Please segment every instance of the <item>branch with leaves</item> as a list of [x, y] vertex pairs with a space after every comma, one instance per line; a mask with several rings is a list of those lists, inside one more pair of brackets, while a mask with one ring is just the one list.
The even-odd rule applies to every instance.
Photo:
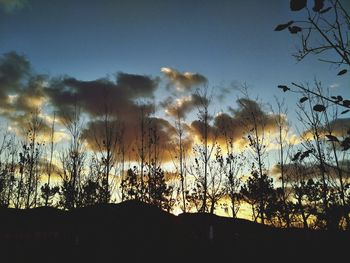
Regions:
[[[312, 54], [318, 56], [327, 52], [333, 52], [337, 55], [336, 58], [331, 60], [323, 58], [319, 58], [320, 61], [331, 63], [340, 66], [350, 66], [350, 40], [349, 36], [350, 18], [349, 14], [344, 8], [339, 0], [329, 0], [326, 5], [324, 0], [314, 0], [312, 10], [307, 5], [307, 0], [290, 0], [290, 7], [291, 11], [298, 11], [305, 10], [306, 14], [306, 19], [297, 21], [292, 20], [286, 23], [277, 25], [274, 31], [282, 31], [288, 28], [288, 29], [291, 34], [300, 36], [301, 46], [298, 51], [294, 56], [299, 61], [303, 60], [307, 55]], [[340, 75], [347, 73], [348, 69], [343, 69], [337, 73]]]

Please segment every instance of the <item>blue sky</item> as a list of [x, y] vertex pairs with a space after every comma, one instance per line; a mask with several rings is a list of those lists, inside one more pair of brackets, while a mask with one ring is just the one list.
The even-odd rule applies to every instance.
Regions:
[[[208, 86], [218, 93], [224, 88], [231, 90], [222, 101], [214, 100], [210, 113], [227, 112], [230, 106], [237, 110], [236, 99], [242, 94], [231, 87], [246, 83], [250, 90], [250, 99], [258, 98], [264, 103], [275, 104], [275, 97], [285, 98], [289, 109], [287, 117], [292, 124], [292, 132], [297, 134], [297, 127], [302, 126], [296, 119], [295, 108], [300, 96], [293, 93], [284, 93], [276, 86], [281, 84], [288, 85], [292, 82], [312, 84], [315, 79], [322, 82], [324, 88], [330, 87], [330, 95], [340, 95], [350, 100], [350, 72], [341, 76], [336, 75], [343, 68], [318, 61], [317, 57], [311, 56], [298, 63], [292, 56], [299, 43], [299, 35], [291, 35], [287, 30], [280, 32], [274, 31], [276, 25], [304, 17], [306, 11], [290, 12], [288, 0], [123, 0], [0, 0], [0, 124], [1, 128], [11, 121], [19, 127], [24, 127], [35, 105], [28, 105], [34, 102], [39, 104], [47, 98], [51, 104], [44, 108], [46, 114], [55, 107], [58, 111], [72, 106], [75, 93], [81, 96], [84, 113], [88, 116], [82, 132], [88, 137], [91, 127], [100, 127], [96, 116], [101, 118], [101, 98], [105, 99], [100, 88], [108, 90], [112, 101], [119, 112], [114, 116], [128, 127], [122, 142], [127, 145], [130, 154], [129, 165], [137, 159], [132, 148], [138, 146], [140, 107], [133, 99], [155, 96], [157, 103], [165, 100], [171, 93], [167, 87], [169, 80], [161, 71], [163, 67], [175, 69], [182, 79], [186, 76], [183, 72], [192, 72], [191, 78], [197, 78], [197, 82], [202, 84], [204, 79], [208, 79]], [[25, 56], [37, 74], [49, 75], [49, 81], [56, 77], [67, 76], [48, 88], [43, 86], [37, 89], [29, 85], [23, 85], [23, 90], [11, 86], [12, 82], [7, 81], [6, 70], [9, 65], [2, 67], [4, 54], [12, 51]], [[174, 119], [165, 116], [164, 107], [159, 109], [152, 121], [162, 127], [161, 133], [162, 143], [169, 146], [174, 140]], [[200, 126], [195, 126], [197, 114], [193, 94], [190, 101], [182, 100], [193, 111], [187, 116], [189, 149], [197, 142]], [[231, 118], [233, 136], [238, 143], [247, 130], [238, 119], [246, 117], [247, 111], [240, 107], [240, 112]], [[272, 150], [265, 161], [268, 169], [277, 163], [276, 151]], [[275, 125], [275, 118], [262, 114], [269, 126]], [[105, 83], [94, 80], [106, 77], [113, 79], [117, 76], [117, 81]], [[61, 122], [56, 128], [56, 133], [61, 132], [62, 138], [67, 138]], [[63, 139], [61, 145], [55, 149], [59, 152], [65, 148], [68, 141]], [[12, 54], [12, 58], [26, 65], [25, 60]], [[344, 0], [345, 7], [350, 8], [350, 1]], [[349, 123], [350, 111], [344, 116]], [[13, 113], [21, 112], [17, 117], [9, 116]], [[157, 90], [154, 84], [158, 82], [158, 77], [160, 81]], [[250, 169], [249, 158], [245, 169]], [[176, 95], [189, 95], [193, 90], [186, 93]], [[47, 128], [52, 127], [46, 119]], [[332, 52], [327, 58], [334, 58]], [[18, 84], [15, 75], [13, 83]], [[163, 151], [165, 156], [170, 151]], [[216, 130], [221, 128], [213, 125]]]
[[[289, 1], [247, 1], [243, 0], [233, 1], [228, 0], [212, 1], [168, 1], [152, 0], [146, 1], [138, 0], [121, 1], [103, 0], [99, 1], [87, 0], [59, 0], [54, 1], [40, 0], [13, 0], [24, 5], [9, 11], [2, 8], [0, 15], [0, 54], [11, 51], [15, 51], [26, 56], [37, 72], [57, 76], [66, 74], [82, 80], [91, 80], [107, 76], [112, 76], [117, 72], [161, 76], [160, 67], [171, 67], [181, 71], [199, 72], [209, 80], [209, 86], [229, 86], [233, 83], [247, 83], [252, 89], [252, 97], [259, 96], [263, 102], [273, 102], [273, 95], [284, 96], [275, 86], [281, 84], [313, 82], [314, 78], [321, 80], [325, 87], [336, 84], [336, 95], [341, 94], [345, 97], [350, 97], [350, 90], [347, 86], [350, 82], [350, 74], [339, 77], [335, 74], [341, 69], [326, 63], [322, 63], [311, 57], [297, 63], [291, 54], [295, 51], [298, 43], [297, 37], [287, 31], [277, 32], [273, 30], [277, 24], [285, 23], [297, 15], [289, 10]], [[217, 105], [218, 111], [233, 103], [238, 94], [233, 91], [223, 104]], [[298, 98], [290, 95], [286, 97], [291, 113]], [[166, 92], [161, 87], [158, 92], [162, 98]]]

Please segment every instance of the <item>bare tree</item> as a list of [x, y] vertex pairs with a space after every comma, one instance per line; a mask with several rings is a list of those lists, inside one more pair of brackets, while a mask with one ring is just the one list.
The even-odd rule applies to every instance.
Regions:
[[174, 126], [176, 133], [177, 138], [176, 142], [172, 145], [171, 149], [168, 149], [171, 156], [173, 164], [175, 168], [176, 173], [180, 178], [180, 185], [179, 187], [180, 197], [176, 198], [179, 200], [181, 209], [184, 213], [187, 211], [186, 206], [187, 185], [187, 172], [186, 159], [187, 147], [188, 147], [186, 139], [186, 133], [184, 119], [180, 113], [177, 109], [177, 114]]
[[141, 200], [145, 202], [146, 195], [146, 193], [145, 188], [146, 190], [145, 177], [144, 173], [145, 171], [146, 161], [147, 151], [146, 153], [147, 148], [146, 144], [147, 124], [146, 122], [148, 118], [149, 114], [146, 109], [146, 105], [141, 105], [140, 110], [140, 142], [137, 146], [137, 152], [139, 156], [140, 168], [140, 181], [141, 183], [139, 191], [141, 191]]
[[16, 181], [15, 174], [15, 164], [16, 160], [15, 159], [17, 152], [17, 145], [15, 144], [14, 137], [7, 131], [3, 131], [2, 138], [0, 145], [0, 207], [9, 207], [11, 199], [13, 195]]
[[279, 101], [276, 97], [277, 110], [275, 113], [276, 119], [275, 117], [276, 126], [278, 129], [278, 135], [277, 139], [278, 149], [278, 162], [277, 164], [280, 170], [280, 176], [281, 186], [278, 197], [282, 199], [281, 201], [282, 203], [281, 211], [283, 219], [285, 222], [287, 227], [290, 227], [291, 222], [290, 221], [289, 193], [288, 189], [288, 185], [289, 181], [288, 174], [286, 170], [287, 166], [287, 162], [290, 154], [291, 146], [288, 141], [289, 129], [289, 124], [286, 119], [287, 111], [284, 101]]
[[256, 186], [259, 189], [257, 198], [258, 206], [256, 210], [258, 214], [257, 217], [260, 218], [262, 224], [265, 224], [265, 219], [267, 210], [268, 200], [270, 192], [270, 178], [268, 178], [266, 169], [265, 164], [265, 159], [267, 154], [266, 143], [266, 119], [263, 113], [249, 107], [250, 100], [246, 89], [244, 90], [246, 98], [237, 100], [242, 108], [246, 109], [250, 113], [246, 120], [242, 123], [246, 128], [248, 144], [250, 151], [252, 161], [252, 176], [245, 186], [243, 187], [246, 197], [249, 192], [254, 195], [256, 194], [251, 191], [257, 182]]
[[24, 153], [23, 157], [25, 160], [25, 167], [23, 167], [26, 172], [26, 181], [25, 185], [26, 189], [26, 193], [25, 208], [29, 208], [37, 205], [38, 193], [38, 189], [40, 177], [39, 168], [39, 161], [41, 150], [41, 143], [37, 141], [38, 136], [40, 131], [42, 127], [43, 122], [39, 115], [40, 112], [38, 108], [32, 113], [28, 122], [27, 137], [28, 142], [23, 145]]
[[111, 181], [110, 177], [112, 170], [116, 168], [117, 155], [118, 149], [117, 150], [120, 140], [120, 131], [118, 128], [117, 120], [113, 117], [107, 104], [105, 108], [104, 114], [102, 120], [97, 122], [98, 125], [93, 125], [91, 128], [94, 136], [94, 140], [98, 148], [98, 152], [101, 156], [99, 158], [103, 167], [103, 171], [101, 181], [104, 190], [104, 194], [103, 203], [109, 203], [111, 196], [111, 186], [110, 188]]
[[42, 196], [44, 200], [44, 205], [47, 206], [51, 205], [53, 201], [54, 196], [59, 192], [59, 187], [57, 186], [51, 187], [51, 179], [53, 171], [53, 164], [54, 144], [55, 125], [56, 117], [56, 113], [54, 113], [52, 123], [50, 137], [49, 159], [46, 164], [47, 182], [41, 187], [42, 195]]
[[[197, 89], [197, 95], [200, 100], [198, 107], [197, 105], [198, 112], [199, 134], [200, 132], [201, 145], [194, 146], [194, 152], [197, 156], [196, 160], [195, 169], [190, 169], [190, 173], [196, 177], [197, 185], [200, 186], [200, 190], [197, 186], [197, 189], [200, 193], [201, 199], [201, 203], [200, 212], [208, 212], [207, 198], [208, 200], [208, 182], [209, 164], [215, 145], [216, 138], [216, 134], [210, 132], [210, 123], [211, 117], [209, 113], [209, 106], [212, 99], [212, 94], [208, 94], [208, 87], [204, 87], [203, 89]], [[198, 165], [202, 165], [204, 169], [199, 169]]]
[[208, 199], [210, 206], [209, 213], [214, 214], [218, 203], [226, 194], [226, 190], [224, 186], [226, 170], [224, 157], [220, 146], [217, 146], [215, 150], [215, 159], [211, 160], [208, 164], [208, 180], [207, 178], [208, 184]]
[[86, 156], [83, 146], [83, 139], [81, 135], [83, 125], [81, 119], [80, 110], [76, 103], [72, 112], [66, 113], [63, 119], [64, 124], [70, 135], [70, 140], [68, 149], [61, 155], [62, 171], [60, 175], [63, 182], [61, 189], [62, 191], [60, 203], [63, 208], [67, 209], [71, 209], [80, 206], [80, 200], [81, 182], [83, 174], [84, 164]]

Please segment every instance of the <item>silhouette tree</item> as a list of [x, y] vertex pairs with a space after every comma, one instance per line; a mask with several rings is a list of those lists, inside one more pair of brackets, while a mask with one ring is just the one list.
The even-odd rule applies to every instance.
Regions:
[[[302, 20], [294, 21], [292, 20], [285, 24], [281, 24], [276, 27], [274, 31], [281, 31], [288, 28], [289, 32], [293, 35], [299, 35], [300, 37], [301, 46], [298, 51], [294, 56], [298, 61], [302, 60], [307, 56], [311, 54], [318, 56], [323, 56], [327, 58], [319, 58], [320, 61], [334, 64], [340, 66], [350, 66], [350, 40], [348, 36], [350, 21], [350, 17], [348, 12], [343, 6], [340, 0], [335, 0], [326, 1], [322, 0], [315, 0], [311, 11], [305, 0], [290, 0], [290, 9], [293, 11], [305, 12], [305, 18]], [[340, 75], [345, 74], [348, 70], [344, 69], [337, 74]], [[328, 59], [331, 57], [335, 59]]]
[[[326, 222], [328, 228], [337, 228], [333, 215], [337, 216], [334, 212], [335, 208], [338, 212], [343, 211], [342, 217], [345, 218], [348, 226], [349, 218], [349, 210], [345, 198], [345, 188], [344, 173], [343, 169], [340, 165], [339, 157], [341, 153], [339, 149], [341, 145], [340, 140], [334, 135], [342, 131], [334, 129], [338, 119], [337, 105], [325, 101], [322, 97], [312, 96], [312, 94], [304, 92], [305, 99], [300, 101], [299, 106], [300, 111], [299, 116], [300, 121], [305, 124], [306, 131], [302, 135], [303, 141], [302, 143], [305, 148], [307, 155], [313, 158], [318, 168], [322, 185], [322, 196], [324, 208], [322, 217]], [[315, 81], [315, 88], [318, 93], [323, 93], [321, 83]], [[342, 206], [342, 210], [337, 208]], [[331, 197], [331, 203], [328, 202]]]
[[191, 174], [195, 176], [196, 183], [195, 192], [193, 193], [193, 197], [196, 196], [200, 198], [199, 202], [201, 202], [200, 209], [201, 212], [208, 212], [207, 198], [208, 200], [208, 183], [209, 163], [212, 156], [215, 145], [217, 134], [213, 133], [210, 129], [210, 122], [212, 118], [209, 112], [209, 106], [213, 95], [208, 94], [208, 87], [204, 87], [203, 89], [197, 89], [196, 93], [200, 101], [199, 105], [197, 106], [198, 112], [198, 121], [201, 144], [194, 147], [195, 161], [194, 168], [190, 168], [189, 171]]
[[93, 206], [91, 205], [106, 203], [106, 187], [105, 183], [103, 179], [105, 175], [105, 167], [103, 163], [102, 165], [99, 159], [92, 157], [89, 163], [89, 170], [88, 174], [83, 177], [81, 181], [79, 203], [80, 201], [80, 206]]
[[[238, 101], [242, 108], [248, 110], [249, 114], [243, 122], [245, 122], [241, 124], [246, 128], [248, 144], [248, 148], [250, 152], [253, 162], [251, 169], [252, 169], [250, 181], [241, 189], [243, 189], [242, 193], [247, 197], [253, 198], [254, 202], [258, 200], [258, 209], [254, 208], [257, 212], [262, 224], [265, 224], [265, 220], [267, 203], [270, 192], [269, 185], [270, 185], [270, 181], [267, 175], [264, 160], [267, 154], [266, 149], [265, 140], [266, 132], [265, 128], [266, 124], [266, 120], [264, 114], [260, 111], [253, 107], [251, 110], [250, 105], [250, 100], [246, 92], [246, 98], [240, 99]], [[256, 199], [256, 193], [260, 193], [260, 198]], [[255, 186], [255, 183], [262, 184], [259, 186]], [[253, 191], [257, 189], [257, 192]]]
[[11, 136], [6, 130], [3, 134], [2, 139], [0, 146], [0, 207], [10, 207], [12, 199], [15, 192], [16, 181], [15, 174], [16, 165], [17, 145], [15, 144], [15, 140], [14, 136]]
[[224, 157], [221, 148], [218, 144], [215, 148], [214, 157], [208, 164], [208, 199], [208, 203], [210, 206], [209, 213], [214, 214], [214, 213], [219, 202], [226, 194], [226, 189], [224, 188], [225, 176], [226, 170]]
[[[140, 140], [136, 145], [137, 149], [137, 153], [139, 158], [140, 172], [139, 177], [140, 175], [140, 182], [141, 184], [138, 190], [141, 198], [141, 201], [146, 201], [146, 194], [147, 188], [145, 180], [145, 170], [146, 166], [147, 150], [146, 140], [147, 132], [147, 121], [149, 121], [150, 109], [146, 106], [150, 106], [144, 104], [140, 106], [140, 138], [136, 138]], [[128, 174], [129, 176], [129, 171]]]
[[113, 117], [107, 104], [105, 108], [102, 120], [99, 120], [90, 127], [90, 131], [93, 135], [94, 139], [94, 143], [97, 145], [98, 151], [100, 161], [102, 166], [102, 172], [99, 178], [100, 182], [103, 187], [103, 203], [109, 203], [111, 196], [111, 186], [110, 188], [111, 181], [110, 176], [113, 169], [116, 169], [116, 165], [118, 150], [117, 148], [120, 142], [120, 131], [117, 126], [118, 126], [117, 120]]
[[63, 118], [66, 128], [70, 134], [70, 140], [68, 149], [61, 155], [62, 171], [60, 175], [63, 182], [61, 187], [60, 204], [64, 209], [72, 209], [80, 206], [81, 181], [83, 178], [83, 172], [86, 156], [83, 146], [83, 139], [81, 135], [83, 125], [81, 119], [80, 110], [77, 104], [75, 104], [73, 110], [70, 112], [66, 112]]
[[286, 118], [287, 114], [287, 110], [285, 107], [284, 101], [281, 102], [276, 98], [277, 109], [275, 113], [275, 118], [276, 126], [278, 130], [277, 142], [278, 146], [278, 161], [277, 166], [280, 171], [280, 176], [281, 186], [276, 189], [277, 197], [279, 205], [278, 204], [278, 209], [281, 213], [281, 218], [285, 223], [287, 227], [290, 227], [290, 207], [288, 186], [289, 180], [287, 172], [287, 161], [289, 156], [289, 152], [291, 148], [291, 146], [288, 141], [289, 129], [289, 124]]
[[[318, 111], [314, 111], [314, 106], [320, 105], [315, 97], [316, 101], [312, 100], [311, 96], [308, 94], [305, 95], [308, 96], [308, 102], [306, 107], [304, 103], [301, 103], [298, 105], [301, 112], [302, 113], [298, 113], [300, 122], [304, 124], [307, 132], [301, 135], [305, 149], [305, 153], [306, 157], [310, 157], [311, 154], [316, 158], [319, 169], [320, 178], [322, 186], [322, 191], [323, 212], [326, 218], [328, 218], [328, 199], [329, 183], [327, 179], [326, 169], [325, 164], [325, 156], [323, 143], [321, 133], [323, 117], [323, 109]], [[311, 133], [311, 136], [308, 136], [308, 133]]]
[[266, 175], [268, 174], [259, 174], [259, 170], [258, 170], [253, 166], [251, 175], [248, 179], [246, 183], [241, 187], [241, 193], [247, 202], [251, 205], [253, 213], [253, 218], [255, 222], [258, 219], [260, 219], [262, 224], [266, 224], [266, 220], [272, 220], [275, 214], [275, 205], [276, 199], [275, 192], [273, 186], [273, 180]]
[[233, 152], [228, 152], [223, 161], [223, 164], [225, 168], [224, 173], [226, 179], [224, 183], [224, 188], [226, 193], [229, 197], [231, 202], [231, 206], [232, 218], [236, 218], [240, 208], [241, 202], [240, 188], [242, 183], [239, 174], [241, 172], [245, 159], [243, 153], [234, 154]]
[[[231, 118], [225, 118], [225, 114], [223, 118], [217, 118], [215, 122], [215, 126], [219, 129], [219, 139], [221, 146], [222, 144], [223, 152], [222, 157], [218, 159], [221, 167], [222, 167], [224, 175], [224, 185], [225, 193], [229, 198], [231, 202], [231, 209], [232, 217], [235, 219], [240, 208], [241, 200], [240, 190], [241, 186], [241, 179], [240, 174], [244, 166], [244, 163], [246, 160], [244, 152], [234, 145], [235, 141], [235, 135], [236, 127]], [[224, 204], [224, 208], [227, 209], [226, 204]]]
[[176, 172], [180, 178], [180, 188], [179, 190], [181, 194], [180, 201], [180, 207], [183, 213], [187, 212], [186, 205], [186, 196], [188, 195], [187, 184], [187, 168], [186, 155], [187, 151], [188, 143], [186, 139], [186, 133], [184, 121], [179, 109], [177, 109], [177, 114], [174, 127], [176, 131], [177, 140], [172, 146], [173, 149], [171, 149], [172, 159]]
[[21, 163], [22, 167], [25, 177], [24, 176], [25, 183], [24, 185], [26, 193], [25, 202], [25, 208], [30, 208], [37, 205], [38, 197], [38, 191], [40, 176], [39, 166], [39, 162], [41, 151], [41, 143], [37, 141], [38, 136], [40, 131], [42, 127], [42, 120], [39, 115], [39, 109], [32, 112], [29, 120], [27, 124], [28, 125], [27, 134], [27, 142], [23, 146], [23, 152], [21, 157]]
[[[350, 19], [349, 12], [343, 6], [340, 0], [332, 0], [328, 1], [320, 0], [315, 0], [311, 11], [307, 5], [307, 1], [303, 0], [290, 0], [290, 9], [293, 11], [299, 11], [303, 10], [306, 14], [304, 20], [294, 21], [292, 20], [285, 24], [281, 24], [276, 27], [274, 31], [280, 31], [288, 29], [291, 34], [300, 35], [301, 46], [297, 53], [293, 55], [300, 61], [310, 54], [320, 56], [324, 55], [327, 59], [321, 58], [318, 60], [342, 67], [346, 67], [339, 71], [337, 75], [341, 76], [347, 73], [350, 62], [350, 44], [349, 31]], [[340, 95], [334, 96], [326, 96], [318, 90], [313, 90], [304, 85], [292, 82], [293, 86], [296, 90], [284, 85], [277, 86], [285, 92], [291, 91], [303, 94], [309, 94], [318, 97], [324, 102], [329, 102], [345, 108], [341, 114], [349, 113], [350, 105], [350, 100], [344, 98]], [[344, 150], [350, 149], [350, 136], [347, 136], [341, 143]], [[308, 98], [304, 96], [299, 101], [303, 101]], [[325, 106], [320, 103], [319, 109]], [[330, 60], [330, 57], [335, 58]]]
[[124, 195], [124, 199], [127, 200], [140, 200], [143, 198], [141, 193], [142, 193], [144, 187], [141, 181], [140, 175], [138, 173], [138, 169], [135, 165], [133, 168], [129, 168], [124, 178], [122, 183]]
[[42, 194], [41, 195], [44, 200], [44, 205], [47, 206], [52, 205], [54, 196], [59, 192], [59, 188], [60, 187], [56, 186], [51, 187], [51, 178], [53, 170], [53, 165], [54, 143], [55, 123], [56, 117], [55, 113], [54, 113], [51, 130], [50, 138], [50, 142], [49, 159], [47, 165], [46, 163], [47, 182], [43, 185], [41, 186], [41, 190]]

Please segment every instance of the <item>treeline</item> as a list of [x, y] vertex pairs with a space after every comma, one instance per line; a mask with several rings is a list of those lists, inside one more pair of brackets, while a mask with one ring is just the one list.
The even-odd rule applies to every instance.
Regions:
[[[199, 91], [198, 118], [194, 123], [198, 123], [197, 140], [189, 139], [194, 136], [181, 114], [177, 115], [174, 121], [173, 144], [164, 145], [162, 138], [164, 131], [155, 118], [141, 108], [137, 137], [134, 145], [125, 145], [125, 127], [106, 110], [98, 125], [89, 127], [88, 135], [84, 131], [84, 123], [77, 103], [72, 112], [53, 117], [51, 130], [46, 132], [46, 138], [42, 140], [42, 119], [39, 111], [33, 112], [24, 137], [19, 137], [8, 131], [4, 131], [0, 148], [0, 203], [2, 207], [27, 208], [42, 206], [52, 206], [67, 210], [102, 203], [118, 202], [128, 200], [138, 200], [153, 204], [167, 211], [197, 212], [214, 213], [220, 208], [233, 217], [237, 216], [242, 205], [250, 205], [252, 220], [282, 227], [297, 227], [327, 229], [349, 229], [350, 195], [349, 172], [349, 154], [350, 130], [346, 130], [345, 119], [338, 118], [344, 113], [341, 103], [333, 103], [323, 99], [321, 84], [315, 81], [315, 87], [306, 89], [297, 105], [299, 119], [304, 128], [296, 140], [291, 137], [284, 104], [278, 101], [275, 113], [267, 114], [262, 109], [262, 105], [253, 100], [245, 92], [243, 98], [237, 100], [239, 110], [230, 115], [225, 113], [213, 117], [210, 111], [211, 97], [207, 92]], [[63, 124], [69, 137], [59, 150], [55, 142], [56, 122]], [[243, 129], [242, 138], [238, 140], [237, 132]], [[337, 96], [339, 102], [347, 101]], [[276, 163], [269, 165], [274, 159]]]

